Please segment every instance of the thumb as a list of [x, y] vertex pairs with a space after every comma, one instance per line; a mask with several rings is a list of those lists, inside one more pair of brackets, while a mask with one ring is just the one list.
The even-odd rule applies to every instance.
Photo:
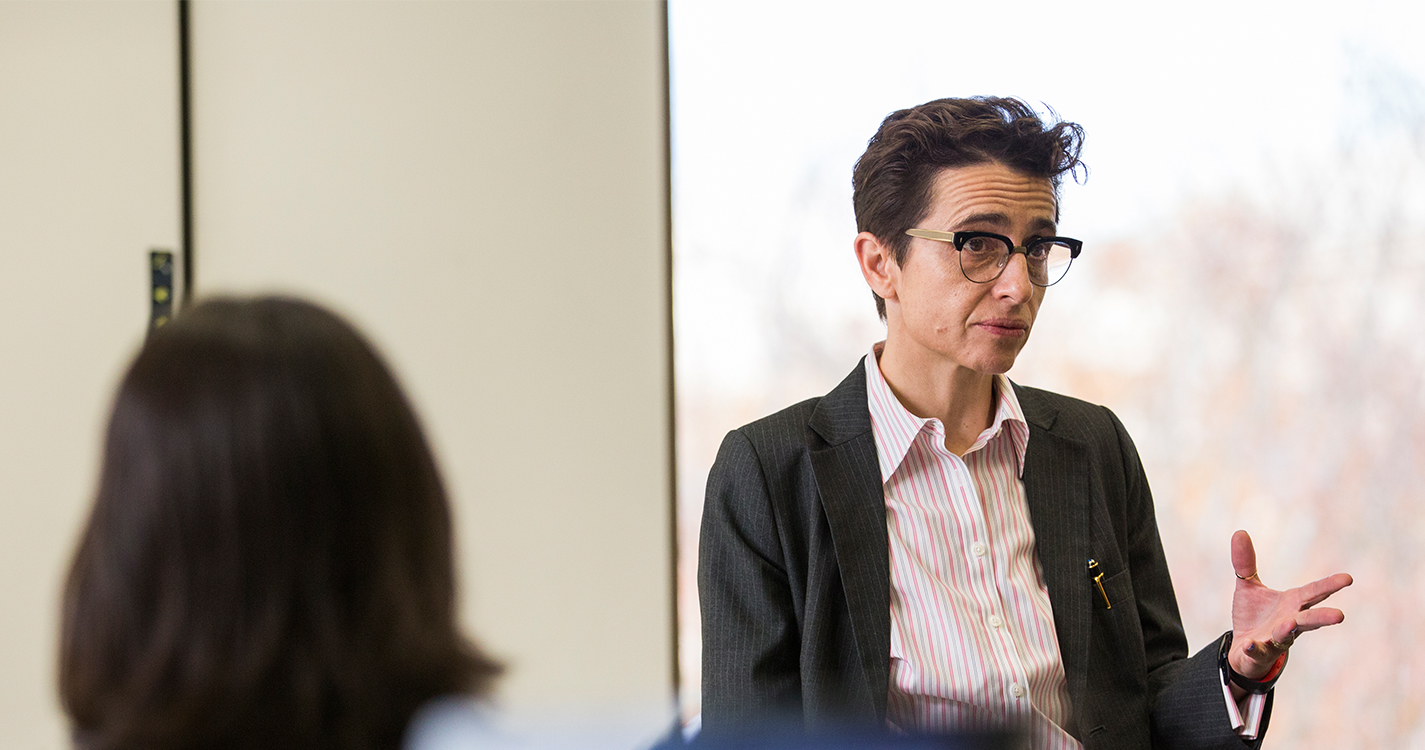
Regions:
[[1257, 566], [1255, 552], [1252, 541], [1248, 533], [1243, 530], [1237, 530], [1231, 538], [1231, 558], [1235, 573], [1240, 578], [1251, 578], [1257, 574]]

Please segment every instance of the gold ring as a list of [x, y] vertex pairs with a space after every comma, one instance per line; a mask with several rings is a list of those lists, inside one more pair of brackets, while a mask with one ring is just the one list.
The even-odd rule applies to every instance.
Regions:
[[1240, 580], [1248, 580], [1252, 579], [1257, 578], [1257, 573], [1255, 570], [1251, 575], [1244, 577], [1234, 572], [1234, 575]]

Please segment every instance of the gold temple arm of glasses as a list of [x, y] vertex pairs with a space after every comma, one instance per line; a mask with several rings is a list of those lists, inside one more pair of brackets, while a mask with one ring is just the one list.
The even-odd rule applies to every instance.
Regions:
[[906, 230], [905, 234], [916, 237], [947, 242], [953, 242], [955, 237], [956, 232], [949, 232], [915, 228]]

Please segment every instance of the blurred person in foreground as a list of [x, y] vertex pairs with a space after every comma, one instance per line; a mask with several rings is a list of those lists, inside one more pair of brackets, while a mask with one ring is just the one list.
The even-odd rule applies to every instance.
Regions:
[[709, 477], [701, 535], [699, 584], [703, 621], [703, 729], [710, 734], [791, 716], [811, 727], [852, 720], [914, 733], [1021, 726], [1035, 748], [1238, 748], [1259, 746], [1269, 717], [1274, 683], [1298, 634], [1343, 621], [1341, 610], [1315, 606], [1352, 581], [1344, 573], [1278, 592], [1260, 582], [1249, 535], [1239, 530], [1230, 541], [1234, 592], [1231, 630], [1190, 657], [1159, 536], [1147, 481], [1130, 437], [1108, 408], [1013, 383], [1005, 375], [1024, 346], [1047, 288], [1064, 276], [1082, 244], [1058, 233], [1060, 180], [1078, 169], [1083, 129], [1071, 122], [1046, 122], [1019, 99], [941, 99], [887, 116], [854, 169], [855, 253], [888, 332], [833, 391], [729, 433]]
[[450, 513], [443, 484], [416, 416], [379, 355], [349, 324], [313, 304], [282, 298], [204, 301], [151, 335], [121, 381], [109, 424], [97, 496], [70, 570], [63, 603], [59, 685], [78, 748], [83, 750], [286, 749], [382, 750], [437, 747], [452, 734], [480, 739], [482, 720], [474, 699], [487, 693], [500, 668], [457, 630]]

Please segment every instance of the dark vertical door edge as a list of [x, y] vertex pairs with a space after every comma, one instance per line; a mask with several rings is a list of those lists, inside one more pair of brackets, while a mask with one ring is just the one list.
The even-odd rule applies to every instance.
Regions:
[[180, 146], [182, 286], [180, 310], [186, 308], [192, 299], [194, 273], [192, 155], [191, 140], [191, 70], [189, 22], [190, 0], [177, 0], [178, 25]]
[[673, 290], [671, 108], [671, 87], [668, 1], [660, 2], [663, 93], [664, 240], [665, 340], [666, 357], [668, 462], [670, 517], [669, 533], [672, 571], [671, 583], [672, 657], [671, 678], [675, 705], [679, 704], [681, 692], [679, 599], [678, 592], [679, 545], [678, 492], [676, 449], [676, 389]]

